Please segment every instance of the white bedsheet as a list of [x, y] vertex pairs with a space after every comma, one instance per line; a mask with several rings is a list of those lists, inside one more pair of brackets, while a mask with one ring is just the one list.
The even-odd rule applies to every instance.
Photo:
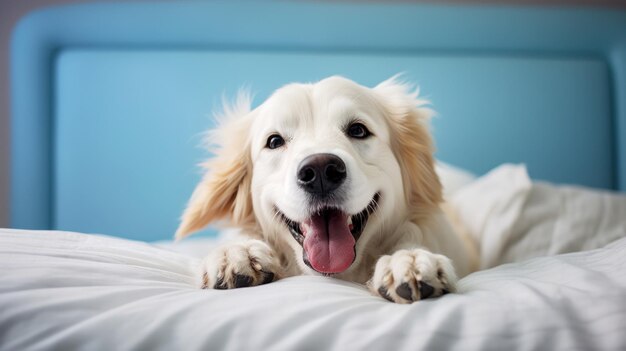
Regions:
[[591, 251], [533, 259], [472, 274], [460, 282], [460, 293], [407, 305], [396, 305], [370, 295], [363, 286], [322, 277], [294, 277], [263, 286], [225, 291], [196, 289], [193, 266], [199, 262], [197, 258], [148, 244], [109, 237], [62, 232], [0, 230], [0, 350], [56, 349], [60, 350], [81, 349], [116, 350], [131, 349], [193, 350], [198, 349], [233, 350], [415, 350], [419, 349], [550, 350], [626, 350], [626, 239], [619, 240], [603, 248]]
[[517, 262], [536, 257], [588, 250], [599, 248], [626, 236], [626, 194], [582, 187], [558, 185], [531, 181], [525, 165], [504, 164], [472, 182], [467, 183], [452, 194], [450, 201], [467, 230], [474, 236], [480, 247], [482, 268], [490, 268], [504, 263]]

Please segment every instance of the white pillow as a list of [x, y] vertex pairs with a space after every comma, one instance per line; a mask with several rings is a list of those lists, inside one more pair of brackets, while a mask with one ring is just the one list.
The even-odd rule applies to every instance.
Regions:
[[468, 171], [446, 163], [436, 159], [435, 166], [435, 170], [439, 177], [443, 187], [444, 198], [447, 199], [458, 190], [476, 180], [477, 176]]
[[504, 164], [456, 192], [450, 199], [450, 203], [457, 213], [462, 223], [480, 245], [481, 268], [489, 268], [500, 264], [528, 259], [534, 257], [600, 248], [615, 240], [626, 236], [626, 198], [624, 194], [572, 186], [559, 186], [547, 183], [531, 181], [524, 165]]

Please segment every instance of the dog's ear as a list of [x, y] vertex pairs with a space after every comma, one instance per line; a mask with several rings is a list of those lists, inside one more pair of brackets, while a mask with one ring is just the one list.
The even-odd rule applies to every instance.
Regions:
[[442, 187], [434, 166], [434, 148], [429, 129], [429, 121], [433, 111], [425, 107], [429, 102], [418, 98], [418, 92], [413, 90], [411, 85], [399, 81], [397, 75], [377, 85], [374, 90], [382, 104], [387, 116], [391, 131], [392, 148], [400, 165], [405, 190], [406, 198], [412, 221], [419, 222], [442, 202]]
[[205, 163], [206, 173], [202, 180], [195, 189], [182, 216], [180, 225], [175, 235], [176, 239], [181, 239], [190, 234], [203, 228], [212, 222], [224, 220], [230, 225], [241, 227], [254, 227], [256, 223], [252, 205], [251, 193], [252, 167], [250, 153], [249, 132], [253, 114], [250, 110], [250, 99], [245, 92], [240, 93], [236, 103], [232, 106], [224, 105], [224, 115], [220, 119], [218, 128], [207, 134], [207, 142], [216, 146], [214, 150], [215, 156]]

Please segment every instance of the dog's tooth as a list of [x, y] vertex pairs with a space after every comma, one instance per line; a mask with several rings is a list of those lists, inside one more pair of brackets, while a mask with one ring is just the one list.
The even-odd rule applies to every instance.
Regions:
[[302, 222], [300, 225], [300, 230], [303, 235], [306, 235], [310, 228], [309, 224], [305, 222]]
[[352, 216], [348, 216], [347, 221], [347, 225], [350, 226], [351, 226], [353, 222], [352, 221]]

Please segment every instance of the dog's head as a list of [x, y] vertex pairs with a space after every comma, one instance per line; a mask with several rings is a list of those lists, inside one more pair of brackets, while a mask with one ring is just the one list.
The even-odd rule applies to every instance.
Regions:
[[405, 84], [398, 83], [394, 77], [371, 89], [339, 77], [331, 77], [314, 84], [290, 84], [278, 90], [259, 107], [251, 111], [248, 99], [241, 99], [234, 108], [226, 109], [227, 118], [212, 136], [217, 146], [216, 155], [208, 164], [208, 172], [193, 194], [176, 235], [180, 238], [217, 220], [225, 220], [232, 225], [259, 232], [270, 242], [286, 244], [292, 247], [302, 268], [325, 274], [344, 273], [359, 264], [360, 250], [379, 240], [405, 221], [419, 222], [436, 208], [441, 199], [441, 187], [433, 165], [433, 148], [427, 125], [429, 112]]

